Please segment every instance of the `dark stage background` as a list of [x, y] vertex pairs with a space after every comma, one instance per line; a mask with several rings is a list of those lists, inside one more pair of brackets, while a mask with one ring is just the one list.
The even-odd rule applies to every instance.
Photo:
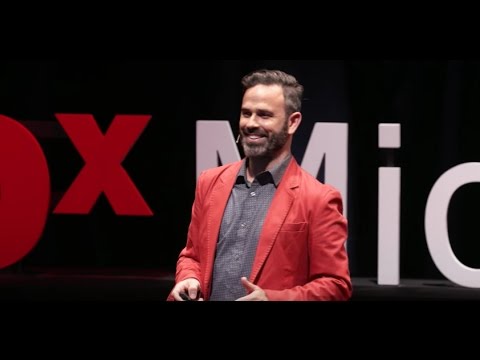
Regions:
[[[348, 210], [349, 232], [348, 247], [352, 277], [377, 277], [377, 217], [378, 167], [386, 164], [384, 150], [378, 149], [378, 123], [401, 123], [402, 147], [394, 151], [395, 165], [401, 167], [401, 278], [420, 279], [444, 279], [433, 263], [427, 248], [424, 230], [425, 205], [431, 188], [440, 175], [459, 163], [480, 161], [480, 61], [399, 61], [231, 60], [208, 61], [198, 60], [171, 61], [87, 62], [20, 61], [0, 63], [0, 113], [26, 124], [38, 139], [46, 155], [51, 176], [52, 200], [45, 230], [36, 247], [16, 267], [30, 268], [103, 269], [122, 268], [133, 273], [139, 269], [157, 269], [174, 273], [177, 255], [185, 242], [195, 184], [196, 120], [228, 120], [236, 135], [241, 97], [240, 79], [246, 73], [258, 68], [276, 68], [293, 73], [305, 87], [304, 119], [294, 141], [293, 152], [300, 164], [315, 122], [340, 122], [349, 124]], [[104, 132], [116, 114], [149, 114], [152, 118], [122, 164], [155, 215], [151, 217], [116, 216], [104, 194], [100, 198], [89, 215], [58, 215], [51, 212], [83, 166], [83, 160], [55, 118], [56, 113], [88, 113], [93, 115]], [[480, 243], [478, 239], [478, 205], [480, 185], [470, 184], [459, 189], [452, 198], [448, 221], [451, 244], [458, 259], [469, 267], [480, 268]]]

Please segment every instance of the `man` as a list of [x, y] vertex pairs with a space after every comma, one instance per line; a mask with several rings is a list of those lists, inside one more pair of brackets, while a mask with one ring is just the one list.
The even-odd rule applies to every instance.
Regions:
[[168, 300], [237, 300], [244, 301], [267, 300], [347, 300], [351, 297], [352, 289], [345, 243], [347, 236], [347, 222], [343, 214], [341, 194], [333, 187], [321, 183], [301, 168], [291, 154], [292, 137], [302, 120], [301, 107], [303, 88], [293, 76], [277, 70], [259, 70], [242, 78], [244, 90], [239, 126], [241, 142], [245, 156], [241, 161], [204, 171], [198, 180], [186, 247], [180, 252], [176, 272], [176, 283], [169, 296]]

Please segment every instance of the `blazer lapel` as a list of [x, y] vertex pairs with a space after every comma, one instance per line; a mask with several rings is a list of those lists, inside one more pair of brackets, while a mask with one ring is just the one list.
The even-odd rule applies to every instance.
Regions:
[[271, 205], [264, 222], [262, 231], [259, 240], [257, 250], [250, 277], [250, 282], [255, 282], [258, 275], [274, 244], [279, 231], [289, 212], [296, 196], [294, 189], [299, 186], [299, 182], [297, 174], [298, 169], [298, 165], [293, 158], [283, 177], [275, 194]]
[[209, 287], [212, 272], [216, 247], [223, 214], [229, 198], [239, 170], [242, 164], [242, 161], [239, 162], [226, 169], [218, 178], [213, 186], [213, 189], [211, 195], [208, 200], [210, 205], [208, 206], [209, 212], [206, 216], [208, 216], [207, 237], [207, 259], [204, 277], [204, 283]]

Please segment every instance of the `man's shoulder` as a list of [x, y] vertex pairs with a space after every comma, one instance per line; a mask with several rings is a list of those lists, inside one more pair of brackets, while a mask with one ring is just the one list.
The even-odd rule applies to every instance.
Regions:
[[311, 190], [314, 189], [316, 193], [323, 194], [331, 192], [339, 192], [333, 185], [326, 183], [322, 182], [316, 178], [310, 173], [299, 165], [297, 163], [298, 169], [298, 174], [301, 179], [301, 182], [304, 187]]
[[242, 162], [242, 160], [241, 160], [234, 162], [230, 163], [220, 166], [212, 168], [207, 169], [201, 172], [200, 177], [201, 178], [205, 180], [209, 180], [216, 178], [221, 175], [227, 173], [234, 172], [239, 170]]

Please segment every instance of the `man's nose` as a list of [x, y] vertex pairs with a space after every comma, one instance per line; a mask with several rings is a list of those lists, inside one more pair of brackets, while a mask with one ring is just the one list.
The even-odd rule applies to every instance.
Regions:
[[254, 114], [252, 114], [248, 119], [247, 124], [246, 122], [246, 127], [249, 128], [256, 128], [260, 125], [258, 125], [257, 116]]

